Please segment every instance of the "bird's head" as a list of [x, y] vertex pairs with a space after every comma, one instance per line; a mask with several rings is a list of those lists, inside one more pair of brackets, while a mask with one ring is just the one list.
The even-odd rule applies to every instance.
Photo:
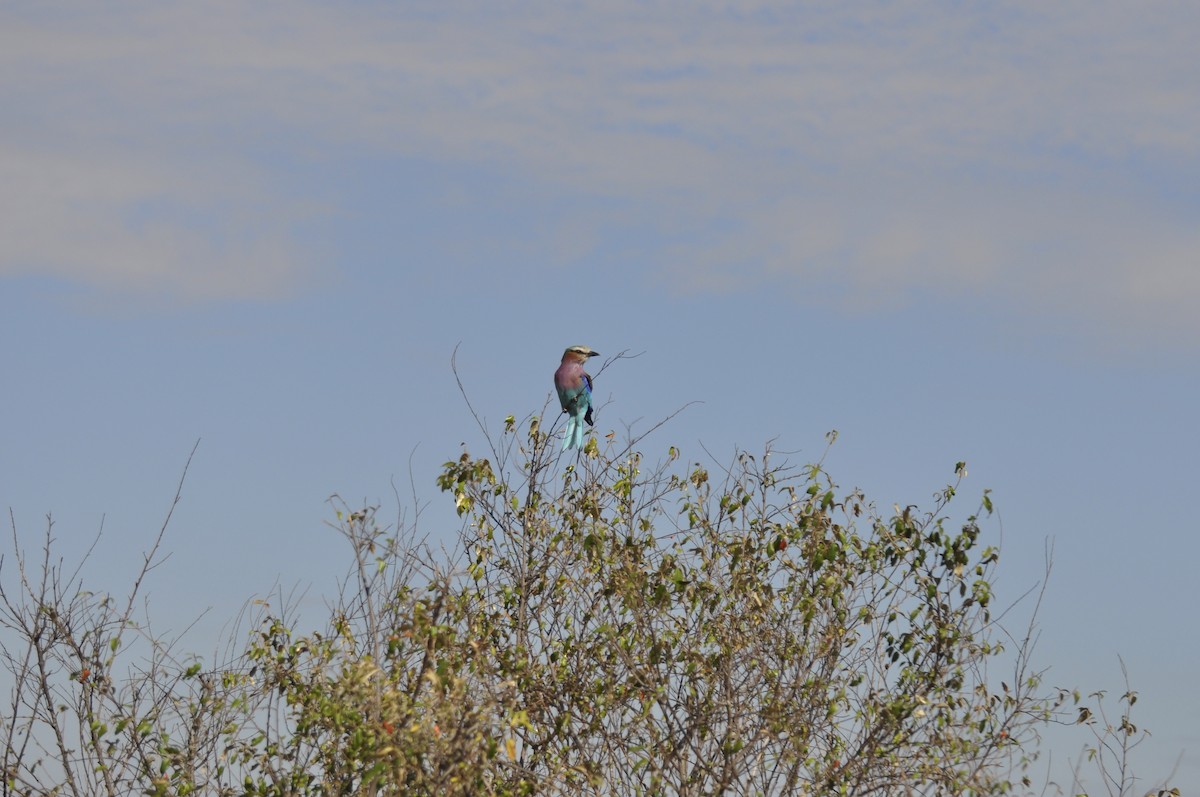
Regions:
[[590, 357], [597, 356], [599, 353], [583, 345], [576, 345], [570, 347], [565, 350], [563, 357], [564, 362], [571, 360], [579, 362], [586, 362]]

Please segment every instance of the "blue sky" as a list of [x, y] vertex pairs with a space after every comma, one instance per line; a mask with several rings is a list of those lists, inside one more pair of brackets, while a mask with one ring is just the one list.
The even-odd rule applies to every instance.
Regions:
[[1199, 705], [1195, 510], [1200, 380], [1200, 60], [1193, 51], [1200, 10], [1178, 3], [745, 2], [449, 3], [6, 4], [0, 12], [0, 410], [0, 500], [31, 545], [51, 512], [64, 550], [79, 550], [105, 524], [89, 574], [117, 590], [163, 518], [189, 450], [201, 441], [150, 597], [161, 623], [174, 628], [211, 606], [197, 634], [214, 634], [245, 598], [299, 583], [316, 607], [342, 573], [340, 540], [324, 526], [330, 493], [396, 510], [392, 481], [407, 495], [410, 465], [428, 534], [449, 536], [455, 527], [433, 483], [440, 463], [482, 443], [448, 367], [454, 346], [471, 400], [495, 429], [506, 415], [540, 412], [564, 346], [645, 353], [605, 371], [600, 430], [645, 429], [689, 401], [700, 401], [647, 440], [648, 455], [677, 444], [691, 460], [775, 442], [801, 462], [819, 455], [828, 429], [841, 433], [827, 464], [843, 487], [861, 486], [880, 505], [926, 503], [965, 459], [964, 512], [991, 487], [1003, 518], [1002, 593], [1014, 598], [1039, 579], [1047, 539], [1056, 551], [1039, 648], [1051, 683], [1123, 692], [1117, 656], [1125, 657], [1151, 739], [1138, 760], [1147, 778], [1163, 777], [1183, 751], [1177, 786], [1200, 788], [1200, 740], [1190, 713]]

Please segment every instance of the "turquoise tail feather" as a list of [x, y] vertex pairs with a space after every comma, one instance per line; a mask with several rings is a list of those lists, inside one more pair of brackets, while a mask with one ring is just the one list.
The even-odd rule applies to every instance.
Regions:
[[572, 415], [568, 415], [562, 446], [562, 450], [566, 450], [574, 447], [575, 432], [577, 424], [577, 419]]
[[575, 449], [583, 448], [584, 434], [584, 422], [583, 413], [576, 415], [568, 415], [563, 441], [562, 450]]
[[582, 417], [576, 417], [574, 431], [575, 435], [574, 448], [582, 448], [583, 444], [584, 430], [584, 422]]

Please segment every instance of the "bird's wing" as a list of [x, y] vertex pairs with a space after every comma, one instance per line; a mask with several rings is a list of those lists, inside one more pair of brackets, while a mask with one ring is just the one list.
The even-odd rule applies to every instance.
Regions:
[[593, 407], [591, 399], [592, 391], [592, 380], [590, 375], [585, 372], [583, 375], [583, 380], [587, 395], [587, 408], [584, 418], [589, 425], [593, 425]]

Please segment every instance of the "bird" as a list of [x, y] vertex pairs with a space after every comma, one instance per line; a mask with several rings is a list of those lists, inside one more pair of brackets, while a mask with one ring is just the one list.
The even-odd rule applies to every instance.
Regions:
[[582, 447], [584, 430], [583, 422], [593, 426], [592, 385], [592, 378], [584, 369], [584, 365], [589, 358], [600, 354], [586, 346], [574, 345], [565, 350], [559, 367], [554, 374], [554, 383], [563, 412], [568, 415], [562, 450]]

